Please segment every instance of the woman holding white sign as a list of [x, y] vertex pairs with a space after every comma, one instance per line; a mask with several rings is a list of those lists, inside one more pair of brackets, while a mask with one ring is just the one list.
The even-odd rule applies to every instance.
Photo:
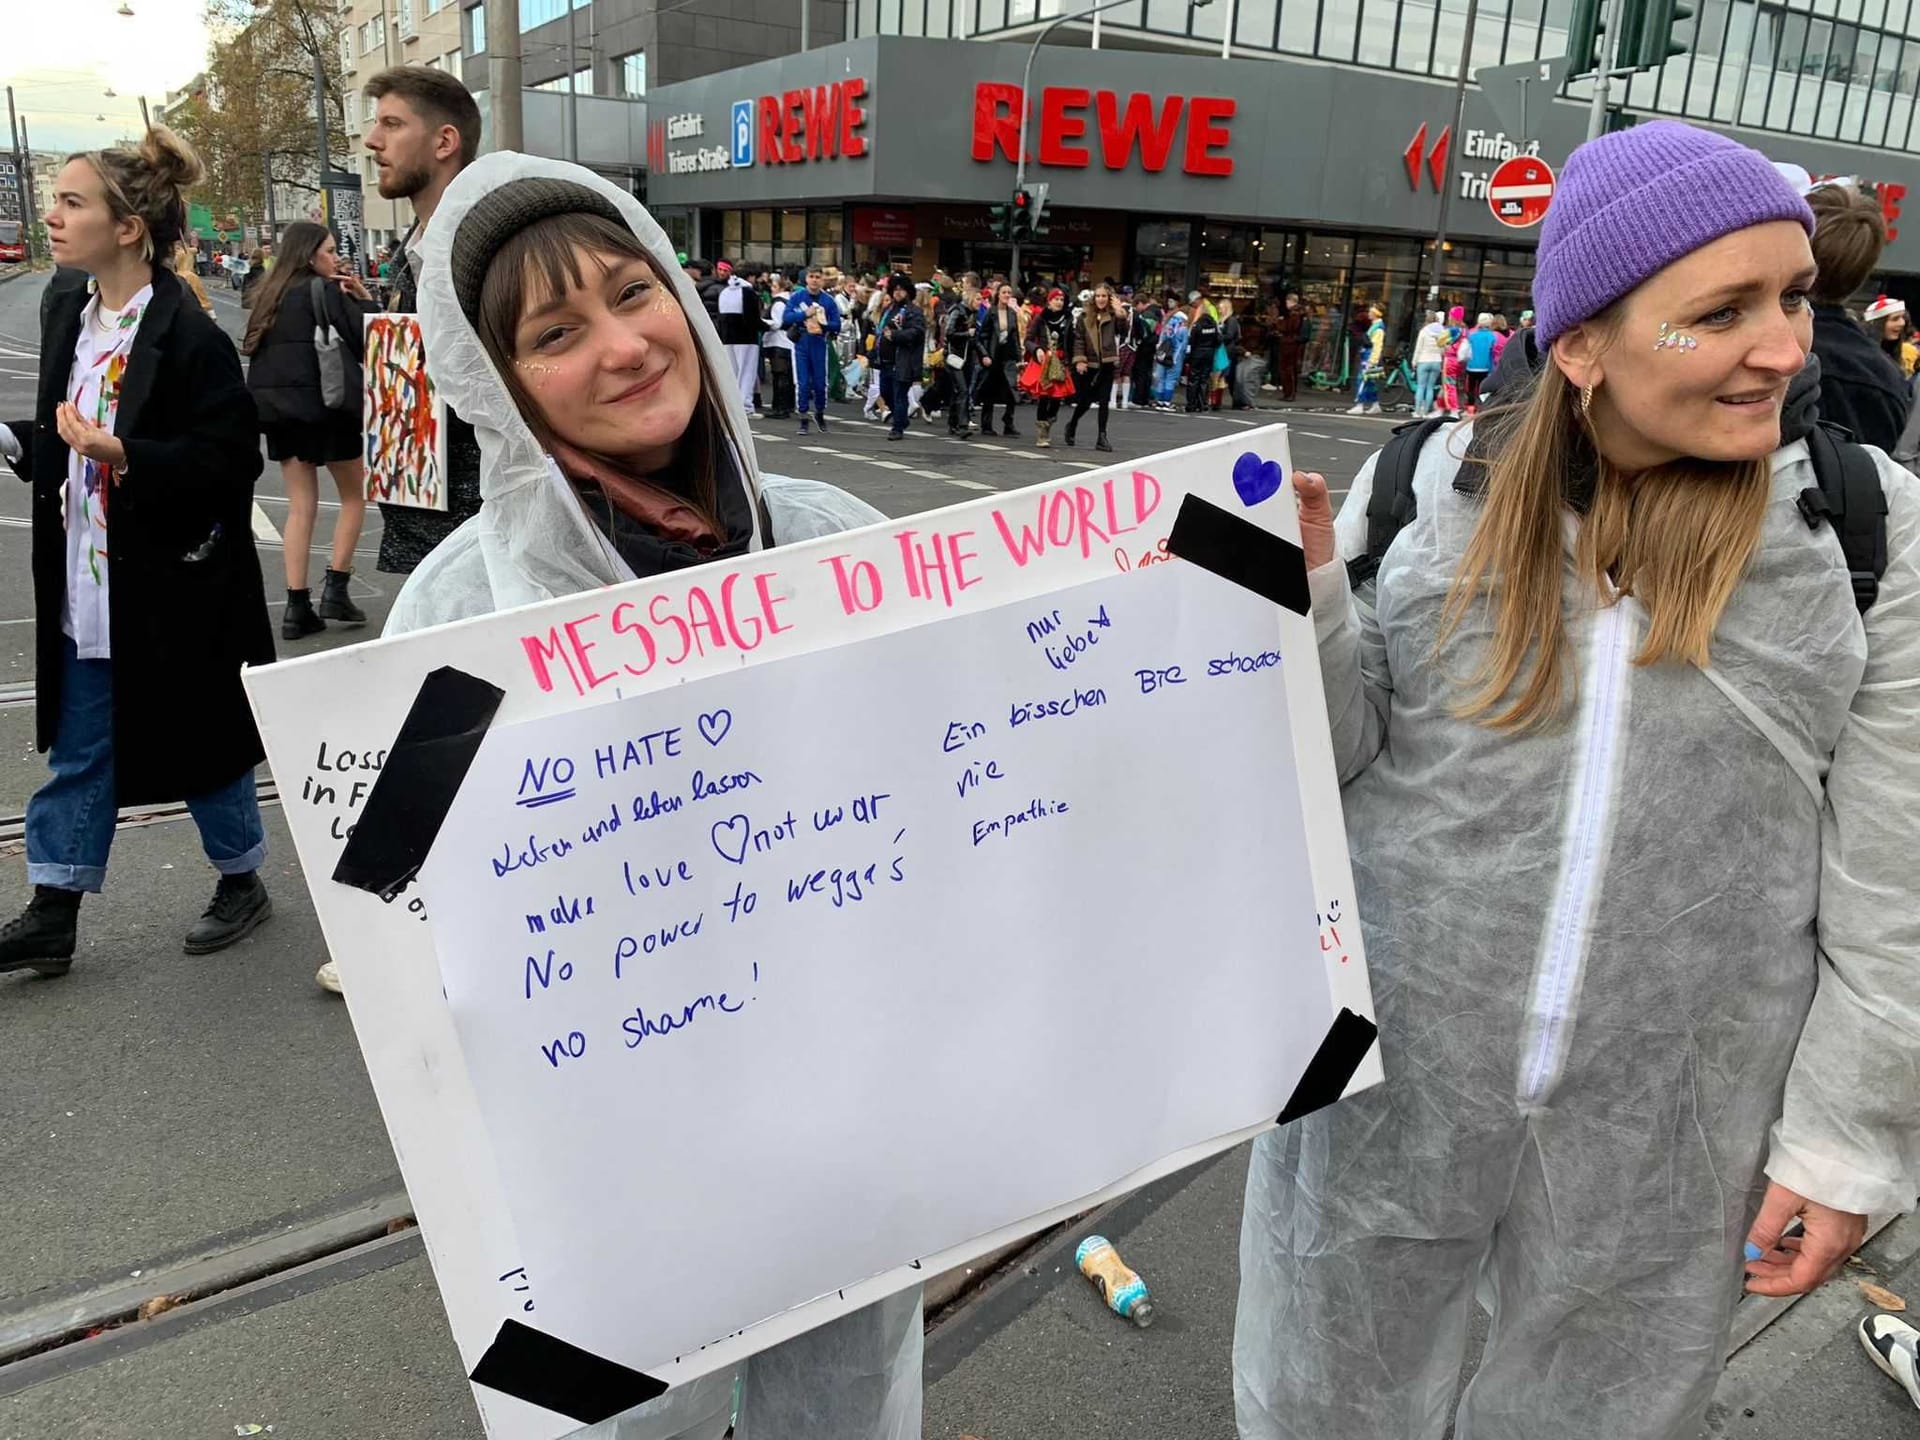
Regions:
[[[1885, 495], [1851, 513], [1884, 547], [1865, 564], [1826, 504], [1830, 439], [1794, 411], [1811, 335], [1811, 212], [1761, 155], [1723, 137], [1664, 121], [1597, 139], [1570, 157], [1541, 235], [1535, 290], [1542, 369], [1496, 410], [1434, 438], [1412, 472], [1415, 515], [1384, 550], [1367, 536], [1372, 464], [1334, 524], [1320, 476], [1294, 477], [1387, 1082], [1261, 1139], [1249, 1173], [1234, 1370], [1242, 1437], [1439, 1437], [1456, 1391], [1476, 1285], [1495, 1316], [1483, 1361], [1458, 1406], [1461, 1436], [1688, 1439], [1700, 1433], [1741, 1291], [1786, 1295], [1818, 1286], [1862, 1240], [1868, 1213], [1912, 1209], [1920, 1178], [1920, 915], [1910, 872], [1920, 827], [1920, 486], [1874, 450], [1851, 450], [1846, 483]], [[1354, 604], [1341, 554], [1379, 565], [1370, 605]]]
[[[743, 406], [714, 328], [663, 231], [633, 198], [581, 167], [503, 152], [479, 159], [447, 188], [426, 241], [420, 311], [434, 340], [436, 376], [449, 403], [473, 424], [480, 444], [483, 508], [420, 564], [395, 602], [387, 632], [399, 633], [874, 523], [880, 513], [831, 485], [761, 476]], [[762, 1352], [743, 1366], [740, 1440], [918, 1440], [921, 1421], [921, 1320], [919, 1291], [911, 1289]], [[589, 1433], [609, 1440], [721, 1436], [729, 1424], [734, 1372], [711, 1373]]]

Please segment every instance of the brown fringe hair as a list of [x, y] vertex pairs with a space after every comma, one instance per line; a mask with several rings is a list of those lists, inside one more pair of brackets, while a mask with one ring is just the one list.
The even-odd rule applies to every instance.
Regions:
[[1574, 557], [1574, 574], [1602, 595], [1635, 596], [1652, 620], [1636, 666], [1676, 661], [1705, 668], [1715, 627], [1758, 546], [1772, 479], [1769, 459], [1728, 463], [1684, 459], [1635, 475], [1619, 472], [1597, 456], [1580, 415], [1579, 394], [1549, 356], [1536, 382], [1508, 416], [1482, 416], [1481, 424], [1505, 422], [1502, 441], [1487, 467], [1483, 507], [1444, 606], [1438, 646], [1453, 634], [1478, 602], [1492, 607], [1493, 633], [1485, 654], [1469, 680], [1474, 692], [1456, 707], [1456, 714], [1511, 733], [1552, 724], [1578, 690], [1568, 662], [1563, 605], [1562, 515], [1567, 508], [1563, 485], [1572, 465], [1588, 459], [1598, 467], [1590, 511], [1581, 519]]
[[[477, 329], [480, 340], [520, 414], [544, 448], [551, 452], [557, 438], [543, 419], [536, 401], [521, 382], [515, 362], [515, 335], [526, 307], [562, 295], [585, 280], [578, 256], [583, 249], [605, 270], [627, 259], [643, 260], [677, 305], [679, 300], [654, 258], [625, 225], [588, 212], [571, 212], [546, 218], [510, 236], [492, 258], [482, 284]], [[719, 530], [716, 467], [729, 450], [717, 395], [724, 394], [690, 318], [688, 326], [699, 373], [701, 392], [672, 469], [681, 480], [661, 475], [640, 477], [666, 488], [688, 501], [704, 520]], [[627, 468], [613, 456], [593, 456], [616, 472]]]

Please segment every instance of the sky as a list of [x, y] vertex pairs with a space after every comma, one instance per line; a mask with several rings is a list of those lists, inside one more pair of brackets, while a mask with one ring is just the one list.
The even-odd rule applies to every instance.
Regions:
[[[153, 107], [205, 67], [208, 38], [204, 16], [205, 0], [126, 0], [135, 13], [130, 19], [116, 14], [122, 0], [6, 0], [4, 21], [0, 23], [0, 84], [12, 86], [16, 109], [25, 116], [34, 150], [63, 152], [95, 147], [140, 132], [139, 95]], [[9, 144], [6, 132], [0, 130], [0, 148]]]

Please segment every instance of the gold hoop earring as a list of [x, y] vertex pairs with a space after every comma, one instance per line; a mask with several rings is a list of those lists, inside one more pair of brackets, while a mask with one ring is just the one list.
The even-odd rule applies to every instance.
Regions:
[[1590, 383], [1582, 387], [1579, 405], [1582, 421], [1588, 420], [1595, 388], [1594, 384]]

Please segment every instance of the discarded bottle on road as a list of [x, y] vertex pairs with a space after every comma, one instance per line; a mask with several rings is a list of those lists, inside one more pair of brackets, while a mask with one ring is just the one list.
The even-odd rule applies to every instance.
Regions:
[[1093, 1235], [1084, 1239], [1076, 1249], [1076, 1265], [1099, 1290], [1103, 1298], [1112, 1310], [1144, 1329], [1152, 1323], [1153, 1309], [1146, 1286], [1138, 1274], [1126, 1266], [1110, 1242], [1103, 1236]]

